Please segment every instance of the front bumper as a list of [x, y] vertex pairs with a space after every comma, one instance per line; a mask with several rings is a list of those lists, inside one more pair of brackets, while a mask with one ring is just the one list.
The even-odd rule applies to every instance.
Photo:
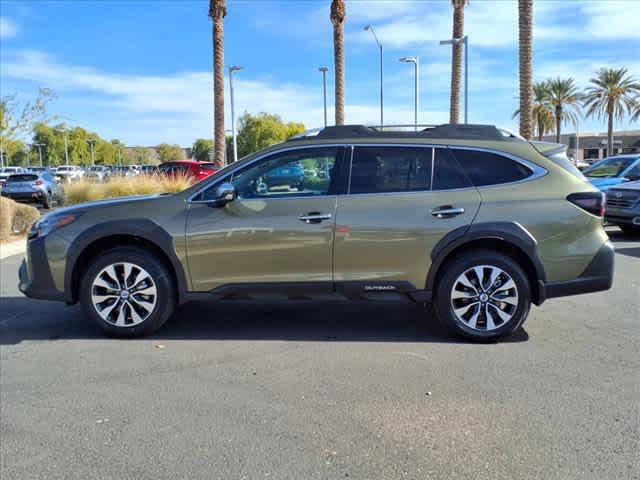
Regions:
[[612, 212], [612, 213], [607, 212], [605, 219], [607, 222], [612, 223], [616, 225], [629, 225], [640, 226], [640, 208], [636, 208], [633, 210]]
[[43, 238], [36, 238], [28, 241], [27, 246], [27, 258], [22, 263], [19, 269], [19, 282], [18, 287], [20, 291], [28, 297], [38, 299], [65, 301], [65, 297], [64, 292], [59, 291], [56, 287], [51, 272]]
[[615, 251], [613, 245], [610, 241], [606, 241], [584, 271], [577, 279], [565, 281], [549, 282], [540, 281], [539, 289], [540, 289], [541, 302], [546, 299], [574, 295], [589, 293], [607, 290], [611, 288], [613, 281]]

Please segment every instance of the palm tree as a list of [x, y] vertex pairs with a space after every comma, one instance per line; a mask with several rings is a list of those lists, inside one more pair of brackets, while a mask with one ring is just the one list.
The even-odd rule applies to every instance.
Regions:
[[[534, 90], [532, 83], [532, 52], [533, 18], [533, 0], [519, 0], [519, 70], [520, 92], [520, 112], [526, 113], [520, 115], [520, 135], [527, 139], [531, 139], [532, 133], [532, 94]], [[540, 128], [538, 132], [540, 136]]]
[[580, 105], [581, 95], [572, 78], [565, 79], [557, 78], [548, 80], [549, 100], [552, 107], [555, 121], [555, 126], [556, 142], [560, 144], [561, 128], [562, 123], [570, 122], [574, 125], [577, 125], [580, 112]]
[[[452, 53], [451, 88], [450, 99], [450, 123], [455, 124], [459, 123], [460, 103], [460, 91], [462, 64], [463, 46], [461, 42], [453, 44]], [[451, 0], [454, 9], [453, 18], [453, 39], [461, 39], [464, 35], [464, 8], [469, 0]]]
[[584, 105], [587, 110], [587, 116], [608, 117], [608, 130], [607, 155], [613, 155], [613, 127], [614, 117], [619, 120], [624, 116], [625, 110], [634, 117], [638, 114], [633, 109], [638, 107], [633, 97], [640, 92], [640, 83], [627, 74], [627, 69], [623, 68], [619, 69], [602, 68], [596, 73], [596, 77], [589, 80], [591, 86], [586, 89], [584, 100]]
[[346, 17], [346, 8], [344, 0], [332, 0], [331, 7], [330, 19], [333, 25], [334, 61], [335, 83], [335, 125], [344, 125], [344, 29], [344, 24]]
[[213, 21], [212, 37], [214, 54], [214, 63], [213, 67], [214, 73], [214, 158], [215, 162], [222, 166], [225, 162], [224, 104], [224, 25], [223, 20], [227, 13], [225, 0], [210, 0], [209, 7], [209, 16]]
[[[551, 106], [548, 82], [538, 82], [533, 85], [533, 100], [531, 109], [532, 113], [532, 122], [535, 135], [541, 141], [545, 134], [553, 130], [555, 121], [553, 108]], [[514, 118], [520, 115], [520, 108], [513, 115]]]
[[631, 117], [632, 122], [640, 120], [640, 94], [635, 100], [635, 109]]

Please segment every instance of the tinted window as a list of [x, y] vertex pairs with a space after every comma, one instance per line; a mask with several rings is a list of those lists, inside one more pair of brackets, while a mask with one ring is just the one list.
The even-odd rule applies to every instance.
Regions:
[[10, 182], [28, 182], [37, 180], [38, 176], [33, 174], [15, 174], [11, 176], [10, 176], [7, 181]]
[[470, 187], [471, 185], [468, 178], [463, 173], [458, 163], [449, 150], [441, 148], [435, 148], [434, 167], [433, 190], [445, 190]]
[[635, 159], [630, 157], [610, 157], [599, 162], [585, 170], [584, 174], [589, 177], [616, 177], [623, 173], [622, 172], [628, 168]]
[[640, 162], [639, 162], [632, 168], [626, 173], [626, 177], [630, 179], [636, 180], [640, 178]]
[[531, 175], [531, 170], [523, 165], [498, 154], [489, 152], [453, 149], [452, 152], [460, 164], [467, 176], [475, 186], [481, 186], [501, 184], [519, 181], [524, 179]]
[[350, 193], [354, 194], [429, 190], [431, 177], [431, 160], [432, 148], [404, 147], [356, 147], [354, 152], [351, 173]]
[[[324, 148], [303, 149], [274, 154], [234, 173], [231, 180], [236, 188], [239, 199], [266, 198], [305, 197], [330, 194], [336, 190], [336, 184], [335, 165], [338, 153], [338, 149], [334, 147]], [[217, 184], [204, 191], [198, 200], [214, 201]], [[312, 169], [322, 174], [311, 176], [306, 173]]]

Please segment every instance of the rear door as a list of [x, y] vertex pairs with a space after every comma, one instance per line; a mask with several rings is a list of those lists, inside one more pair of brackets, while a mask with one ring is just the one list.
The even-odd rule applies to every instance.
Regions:
[[447, 148], [424, 146], [354, 146], [348, 194], [338, 197], [334, 262], [334, 277], [336, 282], [364, 282], [360, 286], [352, 284], [355, 288], [372, 289], [391, 289], [396, 282], [410, 282], [402, 288], [424, 289], [431, 261], [430, 254], [435, 245], [449, 232], [472, 223], [480, 205], [480, 196], [463, 173]]

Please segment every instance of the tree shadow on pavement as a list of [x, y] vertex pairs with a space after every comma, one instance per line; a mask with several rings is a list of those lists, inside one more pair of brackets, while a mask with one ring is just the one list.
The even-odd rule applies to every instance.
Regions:
[[[465, 343], [445, 332], [430, 312], [418, 305], [391, 305], [368, 303], [323, 303], [304, 301], [298, 303], [270, 304], [247, 302], [213, 302], [199, 301], [182, 305], [173, 317], [155, 334], [147, 339], [210, 340], [304, 341], [323, 342], [392, 342]], [[86, 318], [78, 306], [71, 307], [55, 302], [36, 301], [21, 297], [4, 297], [0, 303], [0, 345], [10, 345], [30, 340], [43, 341], [81, 339], [106, 339], [99, 328]], [[521, 329], [503, 342], [518, 342], [527, 341], [529, 337], [525, 330]]]

